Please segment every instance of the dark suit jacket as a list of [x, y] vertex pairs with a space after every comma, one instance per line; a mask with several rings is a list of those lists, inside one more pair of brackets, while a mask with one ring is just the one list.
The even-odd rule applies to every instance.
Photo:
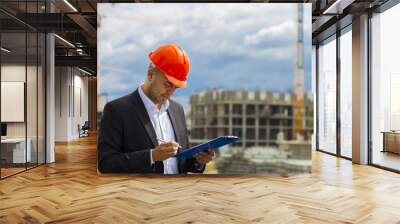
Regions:
[[[98, 170], [102, 173], [118, 172], [135, 173], [156, 173], [155, 167], [151, 165], [150, 150], [154, 148], [158, 145], [155, 132], [146, 109], [140, 97], [138, 89], [131, 94], [120, 98], [110, 102], [105, 105], [98, 135]], [[170, 99], [169, 107], [167, 111], [173, 127], [176, 141], [185, 149], [189, 149], [188, 136], [188, 131], [186, 125], [184, 112], [182, 106]], [[178, 167], [179, 173], [196, 172], [196, 173], [203, 172], [204, 168], [201, 164], [197, 163], [195, 158], [189, 159], [178, 159]]]

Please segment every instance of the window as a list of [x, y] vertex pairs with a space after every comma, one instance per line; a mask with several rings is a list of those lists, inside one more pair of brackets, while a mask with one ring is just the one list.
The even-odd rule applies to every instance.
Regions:
[[400, 18], [400, 3], [380, 14], [374, 15], [371, 20], [372, 44], [371, 67], [372, 65], [371, 78], [371, 117], [372, 163], [378, 165], [397, 170], [400, 170], [400, 155], [391, 152], [396, 152], [400, 147], [400, 111], [400, 103], [399, 99], [400, 91], [400, 66], [398, 54], [400, 51], [400, 34], [397, 29]]
[[340, 38], [340, 122], [340, 149], [341, 155], [350, 158], [352, 157], [352, 93], [352, 37], [351, 26], [346, 30], [344, 30]]
[[242, 118], [234, 118], [232, 119], [233, 125], [237, 125], [241, 126], [242, 124]]
[[259, 121], [259, 125], [262, 126], [266, 126], [267, 124], [267, 119], [265, 118], [260, 118]]
[[246, 131], [246, 139], [254, 140], [255, 138], [255, 128], [247, 128]]
[[336, 153], [336, 39], [335, 41], [336, 36], [333, 36], [324, 43], [319, 46], [318, 51], [318, 96], [318, 116], [319, 120], [318, 127], [318, 149], [332, 153]]
[[246, 121], [246, 125], [249, 126], [254, 126], [255, 124], [255, 119], [253, 118], [247, 118]]
[[265, 105], [258, 105], [258, 113], [261, 114], [265, 113]]
[[241, 115], [242, 113], [242, 105], [240, 104], [234, 104], [233, 107], [233, 114], [237, 115]]
[[259, 131], [259, 139], [262, 140], [266, 140], [267, 137], [266, 130], [265, 128], [260, 128]]
[[255, 105], [247, 105], [246, 107], [246, 111], [247, 115], [254, 115], [255, 113]]
[[223, 124], [220, 125], [229, 125], [229, 118], [224, 118], [223, 120]]
[[235, 136], [237, 136], [241, 138], [242, 136], [242, 129], [240, 128], [233, 128], [232, 130], [233, 132], [231, 133]]
[[[2, 48], [1, 52], [0, 64], [1, 74], [0, 78], [1, 84], [1, 99], [0, 110], [2, 115], [11, 115], [11, 117], [3, 116], [1, 118], [2, 127], [5, 127], [3, 131], [2, 136], [10, 140], [11, 144], [0, 144], [0, 179], [8, 176], [37, 166], [41, 164], [45, 163], [45, 60], [46, 56], [45, 47], [46, 42], [45, 34], [19, 23], [15, 23], [14, 18], [0, 12], [0, 16], [3, 20], [13, 24], [12, 30], [9, 26], [5, 26], [0, 29], [1, 35], [0, 43]], [[23, 17], [25, 13], [40, 13], [42, 9], [38, 6], [43, 5], [44, 1], [25, 2], [19, 1], [18, 15]], [[13, 111], [9, 109], [14, 102], [10, 101], [12, 95], [22, 96], [21, 101], [16, 110]], [[5, 3], [1, 5], [4, 6], [12, 2]], [[14, 114], [18, 115], [15, 120]]]
[[270, 120], [270, 125], [273, 126], [279, 126], [280, 124], [279, 120], [273, 119], [274, 120]]
[[224, 111], [227, 116], [230, 112], [229, 108], [229, 104], [224, 104]]

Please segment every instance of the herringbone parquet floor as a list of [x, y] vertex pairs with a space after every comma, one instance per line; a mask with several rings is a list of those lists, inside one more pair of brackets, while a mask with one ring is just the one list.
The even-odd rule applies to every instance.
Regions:
[[352, 165], [350, 161], [336, 158], [316, 151], [313, 155], [313, 174], [286, 176], [279, 175], [259, 177], [253, 176], [200, 176], [196, 175], [181, 177], [118, 175], [98, 175], [96, 171], [96, 144], [94, 136], [77, 141], [66, 144], [57, 144], [56, 163], [40, 167], [0, 181], [0, 223], [374, 223], [400, 223], [400, 175], [368, 166]]

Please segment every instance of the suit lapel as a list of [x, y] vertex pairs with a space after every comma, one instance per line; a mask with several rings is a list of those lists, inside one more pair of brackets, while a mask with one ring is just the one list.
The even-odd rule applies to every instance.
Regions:
[[171, 102], [170, 105], [168, 109], [167, 110], [168, 115], [170, 119], [171, 123], [173, 127], [175, 138], [177, 143], [181, 144], [183, 139], [180, 139], [180, 135], [177, 135], [178, 132], [181, 127], [178, 118], [178, 114], [176, 110], [176, 108]]
[[151, 122], [149, 116], [145, 107], [139, 95], [138, 90], [136, 90], [136, 91], [132, 93], [132, 101], [135, 105], [134, 109], [135, 109], [137, 113], [136, 113], [139, 118], [139, 119], [147, 133], [151, 140], [153, 144], [153, 146], [157, 146], [158, 144], [157, 137], [155, 131]]
[[[175, 107], [173, 103], [170, 100], [170, 105], [167, 111], [169, 117], [173, 128], [176, 141], [177, 142], [181, 145], [182, 145], [183, 139], [181, 139], [181, 135], [178, 135], [180, 128], [182, 127], [179, 121], [177, 107]], [[178, 158], [178, 162], [177, 160], [178, 166], [178, 172], [181, 173], [183, 172], [182, 168], [186, 166], [186, 159], [184, 159]], [[184, 149], [181, 148], [177, 150], [179, 152]]]

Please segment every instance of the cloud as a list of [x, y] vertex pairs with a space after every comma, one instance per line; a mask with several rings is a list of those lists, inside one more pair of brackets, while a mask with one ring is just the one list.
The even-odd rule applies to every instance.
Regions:
[[[297, 8], [295, 4], [265, 4], [261, 3], [241, 4], [196, 4], [192, 3], [184, 4], [175, 4], [145, 3], [141, 4], [113, 3], [100, 3], [98, 9], [100, 23], [98, 39], [98, 47], [100, 66], [100, 91], [106, 91], [111, 95], [116, 96], [131, 92], [144, 80], [148, 63], [148, 53], [153, 50], [162, 43], [170, 42], [179, 43], [190, 56], [191, 66], [188, 89], [178, 90], [176, 94], [177, 99], [182, 100], [190, 95], [192, 90], [205, 89], [212, 86], [219, 86], [223, 88], [236, 88], [241, 86], [256, 87], [267, 89], [286, 90], [292, 89], [293, 79], [296, 29], [295, 14]], [[311, 41], [311, 7], [307, 6], [305, 12], [307, 21], [304, 25], [305, 39], [305, 67], [309, 68]], [[306, 80], [308, 79], [306, 70]]]
[[142, 83], [146, 76], [137, 74], [132, 71], [127, 70], [118, 68], [108, 67], [108, 66], [101, 69], [99, 76], [99, 93], [107, 93], [114, 94], [119, 93], [117, 94], [123, 95], [126, 93], [132, 92], [136, 87]]
[[285, 21], [281, 23], [270, 27], [264, 27], [259, 30], [256, 33], [247, 35], [245, 36], [244, 41], [246, 45], [255, 45], [261, 43], [259, 42], [268, 41], [278, 40], [281, 38], [286, 38], [295, 35], [295, 31], [296, 27], [294, 21]]
[[101, 66], [101, 70], [105, 72], [106, 71], [107, 71], [119, 74], [129, 74], [129, 71], [127, 69], [123, 69], [115, 67], [109, 66], [103, 65], [105, 66]]

